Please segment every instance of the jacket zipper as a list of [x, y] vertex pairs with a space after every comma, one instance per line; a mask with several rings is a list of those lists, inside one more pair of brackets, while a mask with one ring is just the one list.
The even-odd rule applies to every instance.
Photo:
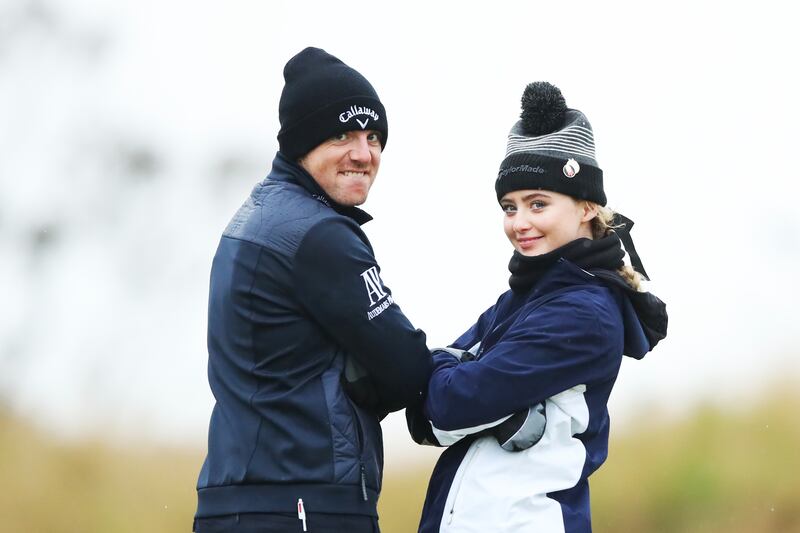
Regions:
[[471, 463], [477, 455], [481, 445], [476, 441], [473, 445], [475, 446], [469, 450], [469, 456], [464, 464], [464, 468], [459, 477], [455, 492], [454, 493], [452, 503], [448, 512], [447, 524], [449, 525], [453, 522], [455, 508], [463, 481], [469, 467]]
[[368, 501], [368, 497], [366, 487], [366, 469], [363, 461], [360, 461], [361, 483], [362, 494], [364, 501]]
[[359, 460], [361, 489], [363, 500], [368, 502], [368, 496], [366, 486], [366, 467], [363, 461], [363, 451], [364, 446], [363, 442], [364, 438], [362, 429], [360, 419], [354, 407], [351, 405], [351, 411], [353, 415], [357, 431], [357, 439]]
[[307, 524], [305, 506], [301, 497], [297, 502], [298, 518], [302, 523], [303, 530], [304, 532], [308, 531], [307, 528]]

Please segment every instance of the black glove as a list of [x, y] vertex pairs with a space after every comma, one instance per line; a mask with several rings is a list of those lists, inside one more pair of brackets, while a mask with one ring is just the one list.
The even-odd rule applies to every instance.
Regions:
[[345, 355], [345, 367], [341, 377], [341, 382], [346, 393], [354, 403], [362, 407], [374, 410], [378, 409], [379, 401], [379, 397], [375, 386], [367, 372], [352, 356]]
[[433, 433], [432, 426], [423, 412], [424, 399], [413, 405], [406, 408], [406, 419], [409, 432], [413, 440], [418, 444], [424, 445], [441, 446]]
[[546, 427], [546, 421], [545, 406], [543, 402], [516, 413], [502, 423], [486, 431], [495, 437], [502, 448], [508, 451], [520, 451], [532, 447], [542, 438]]

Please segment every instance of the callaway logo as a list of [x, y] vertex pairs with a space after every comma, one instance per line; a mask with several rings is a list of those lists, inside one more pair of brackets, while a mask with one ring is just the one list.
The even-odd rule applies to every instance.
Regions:
[[[365, 115], [377, 121], [379, 119], [379, 115], [373, 110], [367, 107], [355, 106], [351, 106], [349, 109], [339, 115], [340, 122], [344, 123], [348, 122], [352, 118], [357, 117], [357, 115]], [[358, 118], [355, 119], [364, 130], [369, 122], [369, 118], [364, 119], [363, 121]]]
[[332, 207], [331, 206], [327, 197], [321, 195], [315, 194], [313, 194], [312, 197], [328, 206], [328, 207]]

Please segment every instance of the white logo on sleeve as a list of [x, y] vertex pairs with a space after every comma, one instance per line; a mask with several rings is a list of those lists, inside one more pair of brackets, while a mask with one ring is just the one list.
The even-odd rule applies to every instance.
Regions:
[[[370, 307], [385, 297], [386, 293], [383, 287], [377, 271], [377, 267], [374, 266], [360, 274], [362, 278], [363, 278], [370, 301]], [[374, 295], [376, 299], [372, 299]]]
[[393, 298], [389, 295], [388, 297], [378, 274], [377, 267], [374, 266], [360, 274], [364, 281], [367, 294], [370, 300], [370, 308], [381, 302], [384, 298], [386, 299], [375, 308], [368, 311], [367, 316], [368, 320], [371, 320], [379, 315], [394, 303]]

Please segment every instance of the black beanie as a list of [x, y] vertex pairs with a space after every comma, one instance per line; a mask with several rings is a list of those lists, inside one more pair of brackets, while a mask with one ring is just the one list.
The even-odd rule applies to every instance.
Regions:
[[374, 130], [381, 133], [381, 146], [385, 147], [388, 134], [388, 126], [385, 111], [374, 88], [364, 76], [335, 57], [321, 49], [308, 47], [289, 60], [284, 69], [285, 85], [279, 102], [279, 118], [281, 126], [278, 136], [280, 151], [293, 161], [306, 154], [325, 140], [340, 133], [353, 130]]
[[567, 108], [564, 98], [558, 88], [546, 82], [536, 82], [528, 85], [523, 94], [521, 119], [514, 125], [509, 135], [506, 156], [501, 165], [495, 185], [498, 200], [511, 191], [526, 189], [539, 189], [559, 192], [580, 200], [589, 200], [605, 207], [607, 201], [603, 188], [603, 174], [596, 161], [592, 127], [584, 114], [577, 110]]

